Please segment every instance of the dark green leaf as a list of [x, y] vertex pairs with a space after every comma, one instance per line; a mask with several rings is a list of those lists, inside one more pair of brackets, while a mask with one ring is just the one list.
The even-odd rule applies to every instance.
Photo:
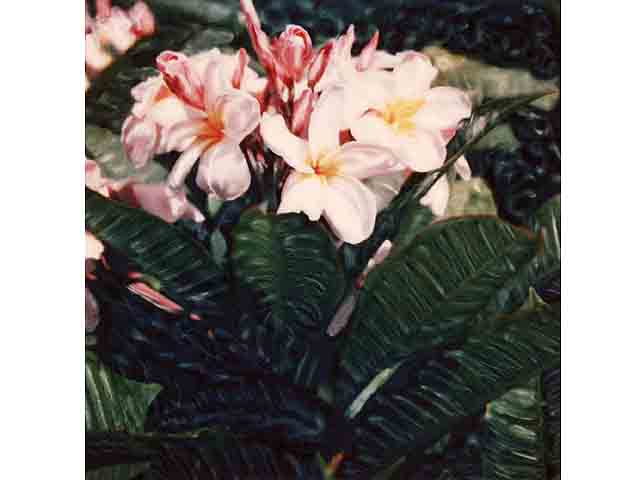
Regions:
[[543, 411], [544, 417], [546, 458], [548, 478], [555, 479], [560, 477], [561, 453], [561, 382], [560, 368], [557, 368], [546, 372], [542, 376], [541, 384], [544, 406]]
[[345, 343], [341, 363], [358, 384], [367, 381], [382, 369], [389, 367], [418, 350], [427, 350], [462, 340], [475, 325], [503, 310], [509, 295], [504, 290], [504, 285], [519, 275], [521, 269], [533, 259], [539, 242], [530, 232], [514, 228], [494, 217], [463, 217], [446, 220], [433, 224], [404, 248], [392, 250], [391, 255], [369, 275], [352, 322], [352, 329]]
[[148, 407], [162, 387], [158, 385], [135, 382], [115, 374], [103, 365], [99, 363], [94, 353], [86, 351], [85, 358], [85, 427], [87, 431], [97, 430], [104, 431], [111, 430], [126, 431], [134, 433], [142, 431]]
[[158, 283], [159, 289], [168, 296], [192, 311], [206, 313], [215, 317], [224, 315], [222, 307], [227, 289], [222, 271], [216, 262], [204, 248], [183, 231], [145, 212], [105, 198], [89, 189], [85, 189], [85, 222], [86, 228], [107, 244], [123, 253], [132, 261], [139, 266], [142, 272], [154, 278]]
[[[87, 432], [105, 431], [140, 432], [143, 428], [148, 407], [151, 402], [161, 389], [160, 385], [135, 382], [115, 374], [99, 362], [93, 352], [86, 352], [85, 357], [85, 427]], [[146, 464], [137, 462], [145, 461], [145, 457], [129, 458], [123, 465], [109, 466], [88, 472], [86, 476], [86, 480], [125, 480], [146, 469]], [[105, 458], [95, 460], [95, 464], [100, 464]]]
[[326, 330], [338, 305], [344, 294], [344, 277], [339, 264], [336, 250], [329, 235], [317, 224], [307, 222], [303, 215], [269, 215], [253, 209], [244, 214], [233, 231], [233, 247], [232, 254], [234, 274], [245, 295], [258, 298], [255, 313], [259, 318], [254, 327], [250, 324], [250, 335], [255, 336], [257, 343], [271, 361], [275, 372], [292, 376], [295, 382], [304, 385], [313, 385], [317, 383], [317, 376], [329, 367], [331, 345]]
[[489, 403], [486, 408], [485, 419], [485, 434], [483, 444], [483, 457], [482, 461], [484, 478], [491, 479], [518, 480], [547, 480], [543, 424], [542, 399], [539, 376], [519, 387], [511, 390], [501, 397]]
[[295, 454], [250, 440], [245, 440], [218, 432], [207, 432], [196, 435], [175, 436], [161, 435], [133, 436], [125, 434], [106, 433], [88, 435], [86, 448], [87, 456], [87, 465], [93, 465], [97, 462], [103, 465], [113, 465], [119, 462], [143, 459], [151, 462], [149, 470], [135, 478], [155, 480], [234, 479], [283, 479], [318, 480], [322, 478], [322, 474], [311, 453], [307, 454]]
[[466, 418], [481, 411], [486, 403], [499, 397], [522, 382], [559, 363], [560, 355], [560, 316], [559, 305], [520, 312], [498, 324], [498, 329], [472, 337], [459, 349], [446, 352], [431, 358], [417, 355], [411, 360], [400, 366], [393, 376], [366, 403], [356, 418], [356, 450], [353, 461], [345, 466], [348, 472], [366, 478], [404, 458], [402, 465], [395, 472], [393, 478], [405, 478], [419, 467], [424, 451], [454, 429]]

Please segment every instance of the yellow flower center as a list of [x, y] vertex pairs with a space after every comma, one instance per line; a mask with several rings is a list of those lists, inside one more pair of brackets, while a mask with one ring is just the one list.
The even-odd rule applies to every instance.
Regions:
[[321, 151], [315, 158], [308, 157], [307, 162], [318, 176], [325, 177], [330, 177], [338, 174], [340, 166], [340, 159], [336, 152]]
[[210, 141], [212, 145], [220, 142], [224, 137], [224, 121], [222, 109], [221, 109], [207, 113], [206, 125], [199, 135], [200, 138]]
[[384, 121], [398, 133], [408, 135], [414, 133], [416, 126], [414, 120], [415, 114], [424, 106], [425, 101], [421, 99], [408, 100], [406, 99], [399, 99], [387, 104], [385, 110], [379, 114]]

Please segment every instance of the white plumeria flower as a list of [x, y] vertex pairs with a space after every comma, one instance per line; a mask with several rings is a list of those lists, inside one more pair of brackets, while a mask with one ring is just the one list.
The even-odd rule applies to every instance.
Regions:
[[219, 63], [212, 62], [206, 72], [204, 82], [204, 110], [188, 109], [189, 119], [178, 123], [172, 127], [168, 133], [168, 150], [183, 150], [166, 181], [171, 188], [178, 189], [182, 187], [185, 179], [196, 161], [200, 158], [196, 181], [199, 187], [217, 199], [232, 200], [242, 195], [248, 189], [251, 179], [250, 171], [246, 160], [239, 146], [240, 142], [256, 128], [260, 119], [260, 107], [258, 101], [248, 93], [230, 87], [222, 74]]
[[261, 123], [261, 134], [267, 146], [295, 170], [289, 174], [282, 191], [282, 200], [277, 213], [303, 212], [314, 222], [323, 216], [338, 237], [348, 243], [357, 244], [370, 236], [374, 227], [376, 215], [376, 200], [374, 194], [362, 183], [362, 179], [385, 173], [396, 166], [396, 160], [391, 151], [383, 147], [357, 142], [350, 142], [340, 146], [339, 137], [340, 122], [336, 120], [344, 101], [342, 91], [333, 89], [322, 94], [310, 117], [308, 142], [290, 133], [281, 115], [264, 114]]
[[393, 72], [367, 72], [354, 76], [346, 87], [345, 120], [355, 140], [386, 146], [393, 151], [400, 162], [413, 171], [424, 172], [440, 167], [446, 159], [446, 145], [459, 122], [471, 114], [471, 102], [463, 91], [450, 87], [430, 87], [438, 72], [427, 58], [419, 54], [406, 55], [402, 63], [395, 67]]

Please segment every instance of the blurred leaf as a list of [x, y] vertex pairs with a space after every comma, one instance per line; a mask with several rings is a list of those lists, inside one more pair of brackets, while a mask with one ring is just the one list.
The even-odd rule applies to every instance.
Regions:
[[[428, 55], [439, 72], [435, 85], [444, 85], [459, 88], [469, 93], [475, 105], [479, 105], [489, 99], [505, 98], [529, 95], [537, 92], [558, 90], [558, 80], [541, 80], [536, 78], [527, 70], [515, 68], [503, 68], [488, 64], [457, 54], [452, 53], [441, 47], [428, 47], [422, 51]], [[531, 103], [533, 105], [546, 110], [551, 110], [558, 101], [558, 96], [546, 96]]]
[[101, 128], [94, 125], [85, 125], [85, 145], [86, 149], [91, 156], [99, 165], [104, 176], [111, 179], [116, 180], [135, 178], [136, 180], [148, 183], [153, 183], [163, 181], [167, 174], [167, 169], [157, 162], [151, 161], [143, 169], [136, 169], [133, 165], [127, 158], [119, 136], [115, 134], [109, 129]]
[[483, 180], [478, 178], [474, 178], [467, 181], [457, 181], [450, 183], [451, 191], [448, 205], [445, 213], [445, 217], [468, 215], [480, 215], [485, 214], [492, 215], [496, 215], [496, 208], [491, 191]]

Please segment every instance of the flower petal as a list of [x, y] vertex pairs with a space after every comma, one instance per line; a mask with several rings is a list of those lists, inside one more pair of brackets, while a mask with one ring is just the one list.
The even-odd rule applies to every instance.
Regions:
[[189, 107], [179, 99], [173, 95], [156, 102], [148, 111], [148, 118], [163, 127], [171, 127], [177, 123], [192, 119], [200, 118], [204, 118], [204, 113]]
[[342, 146], [339, 154], [340, 162], [340, 174], [360, 179], [389, 173], [392, 168], [396, 166], [397, 160], [389, 148], [357, 142], [349, 142]]
[[182, 188], [185, 180], [194, 165], [210, 142], [206, 141], [200, 141], [193, 144], [183, 152], [177, 160], [167, 178], [167, 183], [171, 188], [178, 189]]
[[181, 53], [169, 51], [164, 51], [157, 57], [156, 62], [158, 70], [162, 73], [165, 83], [175, 96], [179, 98], [188, 105], [198, 109], [204, 108], [204, 90], [203, 81], [191, 64], [188, 57]]
[[309, 148], [313, 157], [317, 157], [320, 153], [333, 151], [339, 147], [339, 132], [341, 128], [340, 114], [343, 109], [344, 93], [342, 89], [332, 88], [322, 93], [313, 110], [310, 117], [309, 132]]
[[159, 137], [157, 125], [152, 121], [148, 119], [141, 119], [131, 115], [125, 121], [122, 128], [121, 139], [126, 155], [136, 168], [142, 168], [150, 159], [155, 153]]
[[290, 173], [283, 188], [281, 202], [278, 210], [278, 214], [304, 212], [310, 220], [315, 221], [319, 220], [324, 208], [326, 196], [326, 186], [317, 175], [306, 175], [295, 171]]
[[448, 203], [450, 190], [448, 180], [444, 174], [429, 190], [420, 200], [420, 204], [427, 207], [430, 207], [435, 216], [441, 216], [445, 213]]
[[357, 72], [355, 72], [348, 80], [345, 86], [344, 105], [343, 104], [344, 116], [344, 120], [343, 129], [349, 129], [367, 110], [384, 110], [386, 103], [390, 100], [390, 96], [393, 90], [393, 78], [389, 72], [381, 71]]
[[394, 139], [392, 149], [398, 160], [412, 170], [418, 172], [424, 172], [441, 167], [446, 158], [447, 153], [446, 146], [439, 132], [416, 131], [414, 135], [410, 136], [399, 136]]
[[104, 251], [104, 246], [102, 242], [96, 237], [91, 233], [85, 230], [85, 259], [91, 259], [98, 260], [101, 258]]
[[218, 108], [221, 108], [225, 135], [239, 143], [257, 127], [260, 121], [260, 106], [257, 100], [251, 94], [237, 90], [227, 92], [222, 96], [218, 98]]
[[429, 59], [422, 55], [412, 55], [405, 60], [394, 69], [394, 77], [396, 81], [395, 88], [395, 96], [399, 98], [406, 99], [423, 98], [438, 73], [437, 69], [433, 67]]
[[348, 243], [357, 244], [369, 237], [373, 231], [376, 215], [376, 199], [373, 193], [361, 182], [353, 178], [336, 176], [328, 179], [327, 184], [328, 186], [324, 212], [324, 216], [338, 237]]
[[219, 199], [232, 200], [239, 197], [247, 191], [251, 182], [251, 174], [245, 158], [237, 143], [229, 138], [219, 143], [211, 146], [203, 153], [198, 170], [196, 180], [197, 185], [203, 190]]
[[188, 120], [177, 123], [166, 131], [165, 145], [169, 152], [173, 150], [182, 151], [187, 149], [193, 142], [200, 132], [202, 132], [206, 127], [206, 122], [203, 120]]
[[417, 113], [414, 118], [418, 127], [427, 130], [442, 130], [450, 128], [455, 128], [461, 120], [470, 116], [472, 107], [471, 102], [467, 94], [460, 89], [449, 87], [436, 87], [428, 91], [425, 97], [425, 104]]
[[199, 222], [204, 220], [203, 215], [193, 207], [187, 199], [183, 189], [175, 190], [163, 183], [149, 184], [132, 181], [128, 181], [118, 186], [114, 194], [115, 198], [130, 205], [141, 208], [149, 213], [158, 217], [169, 223], [173, 223], [182, 218], [189, 218]]
[[374, 112], [370, 112], [363, 115], [352, 123], [350, 127], [352, 136], [359, 142], [390, 147], [393, 145], [394, 135], [392, 128], [378, 115]]
[[377, 210], [379, 212], [388, 206], [391, 201], [400, 191], [407, 177], [406, 171], [397, 171], [389, 174], [370, 178], [365, 181], [365, 185], [375, 194]]
[[260, 126], [260, 132], [263, 139], [268, 148], [278, 155], [283, 158], [286, 163], [299, 172], [309, 173], [313, 173], [312, 167], [305, 162], [308, 154], [308, 146], [307, 142], [291, 133], [288, 129], [282, 115], [263, 114]]

